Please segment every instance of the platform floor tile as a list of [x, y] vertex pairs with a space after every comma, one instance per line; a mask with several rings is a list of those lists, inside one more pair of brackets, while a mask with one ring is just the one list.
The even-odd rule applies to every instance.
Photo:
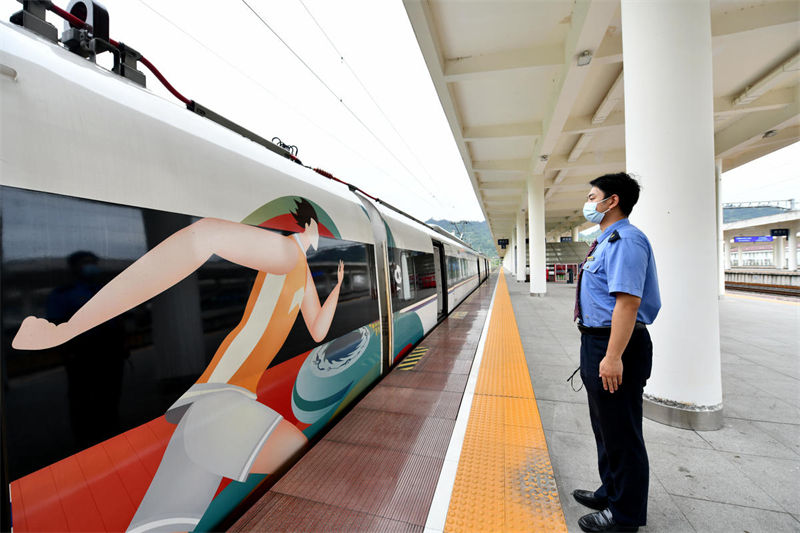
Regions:
[[[382, 531], [423, 531], [449, 445], [467, 381], [491, 300], [492, 288], [489, 283], [484, 283], [458, 307], [458, 318], [448, 317], [412, 350], [408, 364], [400, 363], [355, 406], [285, 474], [232, 527], [233, 531], [287, 531], [310, 532], [345, 531], [361, 532]], [[502, 496], [504, 486], [501, 478], [496, 491]]]
[[567, 531], [539, 414], [532, 387], [522, 345], [505, 279], [501, 273], [497, 287], [481, 363], [444, 529], [448, 532], [494, 532]]

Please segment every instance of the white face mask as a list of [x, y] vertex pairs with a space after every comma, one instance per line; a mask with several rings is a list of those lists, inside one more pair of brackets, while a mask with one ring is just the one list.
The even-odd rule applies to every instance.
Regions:
[[585, 202], [583, 209], [583, 214], [587, 221], [597, 224], [600, 224], [608, 210], [599, 213], [596, 209], [597, 205], [606, 201], [612, 197], [608, 197], [598, 202]]

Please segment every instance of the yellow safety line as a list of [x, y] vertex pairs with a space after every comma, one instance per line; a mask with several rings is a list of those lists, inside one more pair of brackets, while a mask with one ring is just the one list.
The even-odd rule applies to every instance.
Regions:
[[542, 427], [505, 278], [501, 271], [499, 278], [482, 360], [445, 525], [445, 532], [510, 532], [567, 531]]

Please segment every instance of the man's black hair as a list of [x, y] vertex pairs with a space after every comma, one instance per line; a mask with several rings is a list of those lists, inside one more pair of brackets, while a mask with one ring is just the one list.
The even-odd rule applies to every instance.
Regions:
[[312, 220], [316, 221], [319, 224], [318, 216], [314, 208], [310, 202], [303, 198], [295, 199], [295, 209], [292, 213], [293, 216], [298, 225], [302, 228]]
[[590, 185], [598, 188], [605, 194], [604, 199], [616, 194], [619, 198], [619, 205], [620, 209], [625, 216], [629, 216], [635, 204], [639, 201], [640, 186], [638, 182], [627, 173], [621, 172], [622, 173], [606, 174], [591, 180]]

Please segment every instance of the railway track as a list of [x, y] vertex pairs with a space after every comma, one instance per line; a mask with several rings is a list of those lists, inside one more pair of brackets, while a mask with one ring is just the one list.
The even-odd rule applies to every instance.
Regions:
[[788, 296], [800, 297], [800, 287], [784, 285], [764, 284], [753, 283], [735, 282], [725, 281], [725, 287], [726, 289], [750, 292]]

